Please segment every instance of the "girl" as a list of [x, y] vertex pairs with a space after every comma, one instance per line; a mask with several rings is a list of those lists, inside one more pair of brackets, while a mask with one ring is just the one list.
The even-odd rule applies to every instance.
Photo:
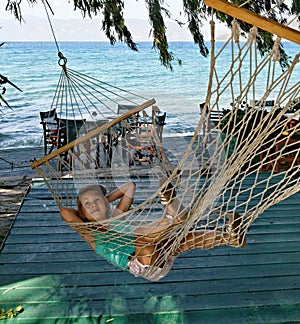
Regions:
[[[62, 208], [60, 213], [64, 221], [74, 228], [90, 245], [94, 251], [116, 266], [135, 275], [150, 280], [157, 281], [164, 277], [170, 270], [178, 254], [197, 248], [206, 249], [221, 245], [245, 247], [245, 234], [237, 238], [236, 231], [241, 223], [241, 217], [236, 213], [230, 218], [226, 232], [206, 230], [196, 231], [188, 233], [182, 240], [176, 251], [170, 252], [175, 237], [168, 235], [174, 228], [175, 224], [180, 224], [188, 215], [187, 211], [178, 202], [174, 188], [170, 183], [164, 186], [166, 179], [161, 179], [160, 184], [162, 188], [160, 196], [162, 204], [165, 205], [166, 211], [163, 217], [147, 226], [140, 226], [130, 229], [126, 234], [118, 216], [129, 210], [133, 202], [136, 186], [134, 182], [129, 182], [125, 184], [108, 194], [104, 187], [96, 184], [83, 187], [78, 193], [77, 210], [70, 208]], [[85, 226], [80, 227], [80, 223], [91, 223], [92, 229], [87, 230]], [[115, 201], [119, 199], [115, 209], [111, 209], [110, 203]], [[117, 232], [123, 234], [115, 237]]]

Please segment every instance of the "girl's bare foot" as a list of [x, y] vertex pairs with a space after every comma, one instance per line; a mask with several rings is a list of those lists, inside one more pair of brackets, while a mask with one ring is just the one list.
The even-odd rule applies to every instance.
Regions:
[[164, 177], [159, 180], [159, 186], [163, 188], [161, 190], [160, 193], [160, 197], [161, 203], [164, 207], [165, 206], [171, 203], [176, 197], [176, 192], [172, 184], [170, 183], [167, 184], [163, 187], [162, 187], [168, 180], [168, 179]]
[[174, 224], [182, 223], [187, 217], [188, 213], [186, 208], [178, 201], [176, 192], [172, 184], [171, 183], [165, 184], [169, 180], [168, 179], [164, 177], [160, 179], [159, 184], [161, 188], [160, 194], [161, 204], [166, 207], [165, 208], [165, 217], [173, 221], [173, 225]]

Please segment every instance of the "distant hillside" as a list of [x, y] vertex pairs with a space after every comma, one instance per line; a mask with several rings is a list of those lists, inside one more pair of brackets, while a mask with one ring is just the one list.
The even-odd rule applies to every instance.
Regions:
[[[53, 39], [47, 19], [31, 16], [27, 16], [25, 23], [19, 24], [18, 21], [11, 19], [1, 19], [0, 25], [3, 29], [0, 29], [0, 41], [52, 41]], [[59, 41], [105, 41], [107, 40], [100, 28], [101, 24], [99, 19], [69, 19], [65, 20], [61, 19], [53, 19], [52, 22], [56, 36]], [[150, 26], [146, 20], [134, 19], [128, 19], [127, 23], [133, 35], [135, 41], [152, 41], [151, 37], [149, 37], [150, 30]], [[167, 35], [169, 41], [192, 41], [192, 37], [186, 28], [181, 28], [174, 22], [169, 22], [167, 25]], [[209, 40], [209, 32], [207, 29], [205, 33], [205, 38]], [[223, 33], [228, 35], [228, 33], [223, 26], [225, 32]]]

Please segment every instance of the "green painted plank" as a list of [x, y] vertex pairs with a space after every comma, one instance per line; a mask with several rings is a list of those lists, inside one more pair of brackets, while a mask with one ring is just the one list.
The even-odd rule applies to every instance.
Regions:
[[39, 207], [40, 209], [40, 211], [28, 213], [23, 212], [22, 208], [21, 210], [16, 217], [16, 221], [20, 222], [18, 223], [24, 222], [25, 225], [27, 221], [33, 220], [37, 221], [38, 220], [44, 221], [42, 220], [52, 220], [61, 221], [61, 217], [58, 209], [54, 211], [41, 211], [41, 207]]
[[[266, 173], [259, 173], [257, 179], [255, 174], [248, 175], [244, 178], [239, 178], [235, 182], [235, 188], [239, 187], [246, 188], [250, 187], [255, 183], [258, 188], [265, 188], [268, 180], [269, 185], [275, 185], [279, 183], [284, 177], [280, 174], [274, 174], [272, 178], [270, 178], [270, 174]], [[52, 182], [55, 182], [57, 188], [61, 188], [63, 186], [69, 186], [71, 189], [73, 185], [73, 179], [62, 178], [58, 183], [55, 178]], [[126, 177], [114, 174], [113, 180], [107, 182], [110, 184], [115, 185], [122, 184], [127, 181], [128, 181]], [[42, 178], [39, 182], [35, 177], [32, 182], [32, 189], [38, 189], [36, 188], [44, 189], [48, 189], [43, 179]], [[153, 183], [157, 178], [151, 175], [143, 178], [141, 183]], [[108, 181], [104, 177], [100, 177], [98, 181], [102, 183]], [[187, 180], [186, 173], [180, 176], [182, 180]], [[193, 178], [189, 178], [189, 182], [191, 182], [198, 178], [196, 176], [191, 177]], [[206, 179], [203, 177], [203, 181]], [[232, 183], [229, 185], [233, 185]]]
[[152, 324], [196, 324], [201, 323], [210, 324], [220, 323], [220, 319], [222, 319], [222, 323], [240, 324], [245, 323], [252, 323], [256, 324], [269, 323], [296, 323], [300, 317], [300, 309], [299, 305], [292, 306], [278, 305], [273, 306], [267, 306], [251, 308], [237, 308], [228, 310], [224, 309], [192, 311], [183, 312], [179, 309], [176, 311], [162, 313], [162, 309], [159, 313], [114, 315], [100, 315], [96, 314], [83, 316], [81, 315], [77, 317], [73, 316], [57, 318], [50, 318], [40, 317], [33, 319], [25, 317], [24, 318], [10, 319], [9, 323], [18, 323], [35, 324], [40, 321], [44, 324], [62, 324], [73, 322], [71, 323], [88, 324], [105, 324], [109, 323], [120, 324], [139, 324], [143, 323]]
[[37, 234], [33, 236], [30, 234], [18, 235], [14, 235], [10, 234], [5, 242], [5, 244], [11, 244], [15, 242], [20, 243], [32, 243], [36, 244], [44, 242], [53, 242], [60, 243], [76, 241], [83, 241], [80, 237], [76, 232], [72, 231], [72, 232], [63, 234], [59, 234], [43, 235], [37, 235]]
[[[108, 286], [129, 285], [140, 285], [139, 289], [148, 291], [150, 282], [140, 278], [136, 278], [129, 273], [118, 270], [112, 267], [108, 269], [108, 263], [104, 264], [99, 263], [95, 272], [90, 272], [91, 270], [84, 267], [76, 272], [63, 274], [46, 271], [40, 274], [35, 273], [29, 274], [16, 273], [13, 277], [11, 274], [1, 275], [1, 288], [10, 289], [13, 287], [26, 286], [35, 288], [54, 287], [71, 287], [75, 286], [79, 288], [86, 287], [100, 287], [104, 291]], [[175, 267], [168, 275], [156, 284], [165, 283], [176, 286], [178, 282], [184, 282], [188, 287], [185, 288], [185, 293], [194, 290], [194, 285], [200, 286], [204, 284], [203, 282], [209, 281], [239, 279], [244, 279], [250, 285], [260, 278], [275, 278], [281, 275], [287, 278], [290, 276], [299, 278], [299, 272], [292, 263], [287, 265], [295, 271], [284, 273], [285, 266], [275, 268], [275, 273], [269, 273], [267, 272], [274, 269], [275, 265], [266, 266], [258, 266], [258, 270], [254, 269], [254, 266], [238, 267], [229, 267], [225, 266], [221, 267], [205, 268], [179, 268]], [[272, 279], [268, 289], [272, 290]], [[300, 287], [294, 285], [293, 290]], [[249, 271], [249, 273], [245, 273], [244, 269]], [[67, 268], [68, 264], [62, 264]], [[300, 267], [298, 262], [297, 267]], [[75, 263], [70, 263], [76, 265]]]
[[[300, 314], [300, 304], [290, 305], [281, 304], [281, 305], [262, 306], [239, 308], [231, 308], [227, 310], [222, 309], [206, 310], [187, 312], [178, 317], [179, 322], [173, 322], [177, 324], [199, 323], [212, 324], [220, 323], [220, 318], [222, 323], [238, 324], [247, 323], [257, 324], [284, 323], [294, 323], [299, 322]], [[153, 316], [149, 318], [150, 323], [154, 323]], [[117, 322], [118, 318], [114, 317]]]
[[56, 205], [56, 203], [52, 196], [49, 196], [49, 199], [30, 198], [28, 195], [24, 197], [24, 204], [37, 205], [47, 204], [50, 205]]
[[[29, 226], [27, 227], [40, 226], [38, 222], [49, 222], [50, 227], [52, 222], [58, 224], [66, 224], [62, 220], [60, 215], [58, 211], [56, 212], [34, 212], [28, 213], [20, 212], [17, 217], [14, 224], [15, 227], [24, 227]], [[281, 213], [275, 214], [271, 213], [265, 213], [257, 218], [251, 225], [251, 229], [259, 225], [281, 225], [283, 226], [287, 224], [293, 224], [300, 225], [300, 215], [297, 210], [295, 210], [288, 213], [288, 216]], [[158, 212], [162, 209], [158, 208], [157, 207], [156, 212]]]
[[[268, 254], [294, 252], [299, 252], [300, 248], [300, 241], [296, 242], [293, 241], [289, 242], [276, 242], [260, 244], [262, 243], [251, 243], [244, 249], [223, 247], [206, 250], [197, 250], [182, 254], [182, 255], [194, 257], [201, 256], [217, 256], [240, 255], [268, 253]], [[7, 244], [2, 251], [2, 255], [8, 255], [14, 258], [14, 255], [18, 256], [19, 254], [46, 253], [50, 252], [55, 253], [65, 253], [71, 251], [75, 253], [78, 251], [82, 252], [84, 251], [90, 253], [92, 251], [88, 244], [83, 240], [60, 243], [48, 243], [44, 242], [37, 244], [26, 243], [11, 244]]]
[[127, 299], [142, 298], [150, 292], [152, 297], [160, 298], [165, 296], [166, 290], [173, 298], [176, 297], [194, 295], [208, 295], [212, 293], [216, 295], [226, 292], [227, 294], [240, 293], [252, 293], [281, 291], [288, 290], [300, 290], [300, 280], [299, 276], [280, 277], [264, 278], [256, 278], [249, 282], [249, 278], [241, 279], [202, 280], [188, 283], [184, 281], [173, 284], [162, 282], [160, 284], [150, 283], [144, 286], [145, 289], [138, 289], [139, 284], [114, 285], [109, 283], [107, 285], [95, 286], [87, 286], [80, 282], [80, 286], [70, 287], [59, 279], [57, 280], [51, 276], [51, 280], [41, 278], [52, 285], [40, 288], [19, 286], [11, 290], [6, 289], [1, 289], [0, 303], [5, 304], [14, 302], [18, 304], [34, 302], [32, 303], [50, 303], [64, 301], [64, 302], [80, 300], [87, 298], [91, 300], [103, 300], [112, 299], [118, 296]]
[[280, 234], [283, 233], [287, 233], [300, 232], [300, 224], [298, 221], [297, 223], [289, 224], [290, 223], [284, 224], [255, 224], [255, 226], [251, 226], [251, 231], [250, 229], [251, 234], [261, 234], [276, 233]]
[[[50, 270], [55, 270], [50, 273], [49, 270], [49, 265], [39, 265], [38, 269], [27, 264], [14, 266], [8, 265], [4, 274], [0, 273], [0, 289], [5, 290], [8, 283], [14, 282], [11, 286], [14, 286], [17, 281], [26, 287], [45, 287], [46, 281], [25, 281], [28, 279], [36, 276], [37, 278], [48, 274], [51, 282], [51, 276], [59, 275], [61, 283], [72, 285], [81, 285], [98, 286], [102, 283], [108, 285], [108, 276], [115, 276], [109, 280], [118, 280], [123, 283], [130, 284], [135, 284], [143, 280], [134, 277], [128, 273], [116, 269], [104, 261], [86, 262], [84, 264], [77, 262], [65, 262], [57, 263]], [[175, 278], [184, 277], [184, 282], [203, 280], [211, 280], [247, 278], [253, 280], [257, 278], [283, 276], [299, 276], [300, 270], [300, 264], [298, 260], [294, 263], [288, 263], [284, 266], [281, 264], [271, 264], [234, 266], [228, 265], [220, 267], [212, 267], [192, 268], [192, 261], [184, 260], [179, 260], [174, 266], [170, 273], [160, 282], [169, 282], [176, 284]], [[15, 274], [11, 277], [12, 270]], [[50, 281], [49, 287], [52, 285]]]
[[66, 234], [64, 233], [73, 233], [74, 231], [71, 227], [66, 224], [61, 223], [60, 226], [54, 226], [34, 227], [30, 227], [26, 228], [22, 227], [13, 227], [11, 231], [12, 236], [13, 235], [21, 235], [25, 234], [30, 235], [48, 235], [60, 233]]
[[[69, 227], [67, 223], [62, 220], [60, 214], [53, 214], [49, 215], [45, 215], [44, 218], [39, 218], [35, 219], [31, 217], [20, 219], [19, 217], [15, 220], [14, 225], [14, 229], [18, 235], [23, 234], [40, 234], [39, 230], [43, 231], [47, 228], [50, 231], [54, 233], [53, 229]], [[248, 233], [254, 234], [263, 233], [269, 233], [300, 232], [300, 217], [296, 216], [294, 217], [283, 217], [279, 219], [269, 220], [255, 220], [253, 224], [252, 223], [250, 227]]]
[[[244, 194], [250, 191], [254, 193], [258, 193], [267, 189], [275, 189], [281, 186], [280, 179], [276, 179], [274, 178], [267, 182], [265, 177], [263, 180], [260, 173], [258, 180], [247, 178], [241, 182], [239, 179], [234, 185], [229, 183], [227, 187], [229, 192], [233, 194], [239, 193]], [[145, 177], [135, 178], [131, 181], [135, 181], [138, 189], [145, 189], [149, 191], [157, 186], [158, 182], [158, 177], [150, 175], [149, 177]], [[55, 181], [53, 183], [53, 189], [61, 192], [76, 193], [77, 189], [77, 186], [81, 186], [79, 182], [76, 182], [75, 187], [73, 182], [64, 180], [62, 184]], [[97, 182], [96, 178], [93, 182], [103, 184], [109, 188], [113, 188], [121, 185], [128, 182], [128, 177], [119, 178], [118, 176], [114, 176], [113, 181], [98, 180]], [[185, 186], [197, 183], [201, 186], [203, 184], [208, 181], [204, 177], [199, 179], [194, 175], [189, 174], [189, 178], [186, 177], [186, 175], [181, 176], [180, 181]], [[37, 185], [34, 181], [33, 183], [29, 194], [35, 196], [38, 192], [44, 196], [45, 195], [51, 196], [51, 193], [46, 184], [41, 184]], [[294, 193], [295, 196], [298, 193]]]
[[155, 298], [155, 296], [148, 295], [141, 299], [127, 299], [120, 296], [113, 299], [107, 299], [106, 301], [85, 299], [68, 302], [61, 301], [56, 303], [23, 303], [24, 312], [18, 316], [18, 319], [35, 318], [35, 319], [48, 318], [54, 319], [64, 317], [71, 318], [75, 316], [92, 316], [109, 315], [113, 317], [117, 315], [122, 316], [126, 314], [147, 314], [174, 313], [186, 311], [210, 310], [215, 309], [217, 304], [218, 310], [223, 309], [229, 312], [233, 309], [237, 308], [239, 309], [248, 307], [277, 306], [279, 305], [286, 306], [288, 311], [287, 304], [300, 304], [300, 291], [284, 290], [284, 291], [245, 293], [199, 295], [174, 297], [167, 295], [161, 298]]
[[[77, 242], [60, 242], [62, 243], [45, 242], [45, 241], [38, 244], [34, 244], [28, 243], [18, 242], [11, 244], [6, 244], [3, 250], [2, 249], [2, 254], [9, 253], [23, 253], [52, 252], [56, 252], [79, 251], [86, 250], [90, 251], [90, 247], [82, 239]], [[298, 241], [284, 242], [280, 242], [264, 243], [263, 245], [260, 243], [254, 243], [248, 244], [245, 249], [231, 249], [229, 254], [241, 254], [254, 253], [256, 252], [261, 253], [263, 248], [263, 253], [268, 253], [273, 252], [273, 253], [285, 251], [285, 252], [298, 251], [300, 250], [300, 236]], [[228, 254], [228, 248], [220, 248], [216, 249], [209, 249], [210, 255], [221, 255]]]
[[27, 220], [20, 220], [20, 218], [17, 219], [14, 223], [14, 228], [22, 228], [25, 230], [29, 228], [40, 227], [50, 227], [58, 226], [62, 227], [69, 226], [67, 223], [60, 221], [62, 220], [57, 220], [58, 216], [56, 215], [54, 216], [49, 217], [46, 219], [39, 220], [41, 219], [39, 219], [35, 220], [31, 218]]
[[292, 223], [299, 224], [300, 222], [300, 210], [293, 210], [295, 211], [290, 211], [284, 215], [280, 212], [276, 213], [270, 211], [269, 213], [266, 212], [258, 217], [251, 226], [252, 227], [258, 225], [267, 225], [278, 224], [282, 225], [289, 224], [294, 224]]
[[[26, 195], [24, 199], [24, 203], [30, 203], [34, 205], [35, 204], [39, 205], [45, 203], [43, 204], [55, 205], [55, 201], [49, 191], [49, 194], [45, 196], [46, 197], [42, 199], [39, 195], [41, 194], [37, 191], [35, 195]], [[268, 208], [276, 210], [278, 208], [275, 206], [284, 207], [282, 206], [290, 207], [294, 204], [293, 201], [299, 201], [299, 192], [298, 194], [291, 196], [288, 198], [276, 204], [275, 204]], [[141, 200], [143, 197], [148, 196], [154, 192], [154, 190], [145, 190], [143, 187], [142, 192], [137, 190], [135, 198], [137, 200]], [[294, 205], [295, 209], [299, 209], [299, 204]], [[259, 201], [260, 199], [253, 198], [253, 201]]]
[[[241, 197], [247, 197], [250, 192], [252, 196], [263, 191], [268, 183], [266, 182], [261, 182], [265, 174], [259, 174], [259, 183], [258, 181], [253, 189], [252, 185], [256, 179], [251, 175], [247, 177], [233, 189], [229, 189], [233, 195], [237, 194]], [[33, 197], [42, 198], [50, 197], [51, 195], [45, 186], [37, 186], [36, 188], [34, 183], [32, 188], [28, 195], [29, 197]], [[155, 178], [148, 179], [144, 179], [142, 185], [137, 180], [137, 188], [148, 191], [150, 188], [155, 189], [154, 184], [157, 182]], [[272, 186], [277, 183], [282, 178], [279, 174], [270, 179], [268, 186]], [[121, 179], [115, 176], [114, 181], [116, 187], [122, 184], [127, 181], [125, 178]], [[68, 188], [69, 192], [72, 192], [76, 194], [76, 190], [72, 188], [72, 182], [69, 180], [65, 180], [64, 183], [71, 183], [70, 187]], [[61, 191], [61, 184], [56, 184], [59, 191]], [[271, 190], [274, 191], [276, 186]], [[189, 182], [193, 182], [193, 180], [189, 180]], [[268, 195], [267, 191], [264, 195]], [[186, 179], [183, 177], [183, 181]], [[136, 191], [139, 192], [139, 190]]]
[[[12, 234], [15, 235], [29, 234], [33, 235], [63, 233], [68, 233], [73, 230], [66, 224], [61, 220], [60, 226], [51, 226], [17, 227], [13, 227], [11, 231]], [[272, 226], [268, 225], [270, 224], [264, 225], [260, 225], [256, 224], [256, 226], [251, 227], [251, 234], [260, 234], [277, 233], [278, 235], [284, 233], [291, 233], [300, 232], [300, 223], [298, 224], [285, 224], [284, 226], [280, 224], [272, 224]]]
[[[23, 239], [27, 235], [15, 236], [15, 240], [6, 243], [9, 249], [10, 250], [3, 250], [4, 254], [11, 253], [22, 254], [39, 252], [42, 253], [47, 249], [47, 251], [64, 252], [66, 251], [67, 243], [74, 242], [85, 244], [86, 248], [85, 251], [92, 251], [76, 232], [71, 231], [68, 235], [64, 234], [56, 235], [57, 240], [53, 240], [53, 235], [41, 237], [40, 245], [36, 245], [37, 241], [34, 242], [30, 241], [25, 242]], [[262, 243], [253, 239], [255, 236], [249, 234], [248, 239], [248, 244], [245, 249], [234, 248], [230, 247], [218, 247], [206, 250], [199, 250], [199, 253], [210, 255], [226, 255], [230, 254], [235, 255], [239, 255], [267, 253], [277, 253], [293, 251], [299, 251], [299, 241], [284, 241], [274, 241]], [[195, 252], [191, 251], [189, 253], [199, 254], [197, 249]], [[76, 252], [76, 249], [67, 250]], [[300, 237], [294, 236], [298, 239]], [[17, 245], [15, 250], [15, 243]], [[13, 236], [9, 237], [13, 239]]]
[[[230, 251], [228, 251], [228, 255], [210, 255], [205, 253], [205, 251], [198, 251], [202, 257], [198, 258], [193, 258], [193, 267], [204, 267], [206, 266], [211, 267], [226, 266], [229, 262], [233, 265], [242, 265], [265, 264], [288, 263], [297, 262], [300, 258], [300, 251], [295, 252], [269, 253], [257, 253], [241, 255], [230, 255]], [[74, 261], [82, 261], [84, 267], [84, 262], [96, 260], [101, 257], [97, 255], [92, 251], [72, 252], [66, 252], [56, 253], [52, 252], [48, 253], [22, 254], [6, 254], [0, 255], [0, 264], [6, 264], [31, 263], [38, 268], [39, 263], [49, 263], [49, 267], [53, 263], [57, 262]]]
[[[26, 196], [24, 202], [32, 200], [33, 202], [37, 204], [37, 201], [43, 202], [46, 204], [51, 202], [53, 205], [53, 198], [49, 191], [40, 192], [36, 191], [37, 192], [32, 192]], [[230, 196], [226, 195], [226, 199], [229, 203], [233, 199], [238, 199], [239, 204], [246, 201], [250, 200], [250, 205], [254, 206], [261, 201], [261, 195], [257, 196], [249, 196], [250, 193], [246, 194], [237, 193]], [[151, 187], [153, 189], [149, 190], [143, 188], [140, 190], [137, 189], [135, 196], [135, 202], [139, 203], [139, 202], [148, 197], [154, 193], [158, 187], [157, 188]], [[291, 201], [285, 199], [275, 205], [280, 205], [284, 206], [288, 205], [292, 205]], [[299, 199], [299, 194], [290, 197], [291, 200], [295, 200]], [[69, 196], [61, 195], [66, 199]], [[189, 195], [184, 196], [189, 198]], [[72, 195], [75, 197], [77, 194]], [[70, 193], [69, 195], [70, 198]]]
[[54, 243], [47, 243], [45, 242], [37, 244], [26, 243], [22, 243], [6, 244], [1, 252], [3, 254], [10, 253], [14, 254], [15, 253], [21, 253], [25, 254], [28, 253], [49, 252], [60, 252], [75, 251], [90, 250], [90, 247], [82, 240], [76, 242]]
[[[61, 234], [52, 233], [49, 235], [40, 235], [36, 234], [33, 236], [28, 234], [18, 235], [9, 235], [5, 243], [5, 244], [22, 243], [26, 244], [27, 243], [32, 243], [36, 244], [40, 243], [49, 242], [61, 243], [63, 244], [67, 242], [82, 241], [81, 237], [77, 233], [73, 231], [73, 232]], [[248, 246], [252, 243], [278, 242], [288, 242], [297, 241], [298, 243], [299, 237], [299, 233], [295, 232], [296, 233], [270, 234], [263, 234], [265, 235], [257, 234], [249, 234], [248, 239]]]
[[283, 234], [277, 233], [269, 233], [255, 234], [251, 234], [251, 237], [249, 237], [248, 243], [252, 243], [257, 242], [255, 243], [272, 242], [281, 242], [294, 241], [298, 241], [299, 239], [299, 233], [297, 232], [293, 232], [295, 233], [281, 233]]
[[[265, 221], [269, 220], [271, 222], [282, 219], [282, 221], [290, 223], [289, 217], [295, 218], [295, 222], [299, 222], [300, 212], [300, 205], [297, 209], [296, 205], [299, 201], [295, 201], [293, 205], [292, 203], [289, 210], [287, 207], [280, 210], [278, 205], [276, 210], [268, 209], [263, 213], [255, 220], [254, 224], [261, 221]], [[55, 218], [55, 214], [60, 220], [59, 210], [56, 205], [46, 205], [42, 203], [39, 205], [32, 205], [31, 206], [29, 202], [27, 205], [23, 205], [18, 216], [20, 215], [20, 219], [24, 219], [27, 217], [34, 219], [39, 218], [43, 219], [45, 216], [49, 216], [51, 213]], [[154, 209], [158, 212], [163, 208], [159, 205]]]
[[[23, 280], [28, 276], [38, 276], [42, 274], [49, 274], [72, 273], [76, 274], [78, 278], [82, 278], [81, 282], [90, 285], [103, 285], [114, 280], [114, 283], [127, 283], [131, 281], [136, 282], [136, 278], [129, 274], [118, 269], [104, 261], [90, 261], [83, 263], [73, 261], [54, 263], [54, 262], [41, 265], [31, 263], [23, 266], [16, 265], [16, 270], [14, 271], [12, 265], [4, 269], [1, 280], [2, 284]], [[238, 278], [240, 277], [253, 278], [263, 276], [277, 276], [277, 273], [294, 274], [299, 276], [299, 271], [294, 267], [299, 266], [298, 260], [292, 261], [285, 266], [279, 263], [259, 264], [257, 266], [261, 273], [254, 269], [255, 264], [249, 265], [242, 265], [234, 263], [230, 266], [222, 264], [216, 264], [210, 263], [204, 267], [198, 264], [194, 265], [195, 264], [184, 260], [175, 264], [172, 270], [163, 281], [193, 281], [208, 276], [209, 279], [229, 277], [234, 275]], [[274, 273], [268, 273], [267, 271], [274, 268], [281, 269]], [[122, 275], [111, 277], [111, 273], [118, 273]], [[15, 272], [15, 276], [11, 276], [9, 269]], [[69, 265], [74, 267], [74, 269], [69, 268]], [[287, 269], [288, 265], [292, 270]], [[210, 269], [210, 273], [206, 272]], [[250, 271], [248, 273], [243, 271]], [[75, 284], [81, 284], [77, 282]]]
[[[293, 215], [288, 214], [283, 217], [267, 217], [260, 217], [251, 224], [250, 229], [263, 230], [266, 228], [268, 229], [272, 229], [274, 228], [276, 232], [280, 232], [286, 228], [288, 231], [294, 225], [295, 229], [299, 230], [300, 226], [300, 215]], [[39, 222], [43, 222], [44, 224], [49, 221], [49, 227], [56, 225], [62, 226], [67, 225], [62, 219], [59, 213], [41, 213], [38, 215], [34, 213], [26, 214], [23, 213], [19, 215], [15, 221], [15, 227], [30, 227], [28, 228], [40, 227]], [[154, 213], [159, 213], [161, 209], [157, 209]], [[278, 230], [281, 229], [281, 231]]]
[[[35, 204], [31, 205], [30, 204], [30, 203], [23, 205], [21, 210], [22, 214], [32, 214], [34, 213], [38, 215], [38, 214], [45, 213], [59, 213], [59, 209], [56, 205], [43, 203], [42, 200], [40, 205]], [[277, 208], [275, 212], [274, 216], [279, 217], [285, 217], [289, 216], [290, 213], [292, 217], [293, 216], [299, 216], [300, 214], [300, 208], [295, 206], [298, 202], [299, 200], [289, 205], [282, 206], [278, 205], [276, 205]], [[264, 217], [272, 217], [273, 210], [269, 209], [268, 208], [265, 212], [259, 215], [259, 218]], [[144, 201], [144, 199], [141, 199], [143, 200], [133, 202], [135, 206]], [[158, 205], [156, 208], [157, 210], [161, 209], [161, 206]]]

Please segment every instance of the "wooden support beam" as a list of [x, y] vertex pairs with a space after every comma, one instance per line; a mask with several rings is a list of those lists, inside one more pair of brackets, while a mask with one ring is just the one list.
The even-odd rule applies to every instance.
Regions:
[[261, 16], [247, 9], [238, 7], [238, 6], [229, 2], [225, 0], [205, 0], [204, 3], [208, 6], [224, 13], [238, 19], [248, 23], [266, 31], [288, 40], [289, 40], [295, 43], [300, 44], [300, 32], [294, 29], [280, 24], [267, 18]]

